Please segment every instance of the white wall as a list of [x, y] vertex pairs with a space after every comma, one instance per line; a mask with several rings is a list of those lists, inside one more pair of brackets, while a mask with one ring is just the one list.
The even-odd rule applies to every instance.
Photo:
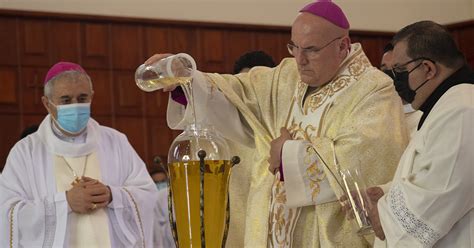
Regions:
[[[214, 22], [275, 25], [284, 26], [290, 26], [298, 10], [312, 0], [0, 0], [0, 8], [9, 9], [69, 13], [134, 17], [146, 18]], [[342, 7], [348, 17], [353, 29], [364, 30], [389, 31], [395, 31], [403, 26], [418, 20], [430, 19], [440, 23], [447, 24], [474, 19], [474, 0], [333, 0]]]
[[474, 19], [474, 0], [471, 0], [471, 20]]

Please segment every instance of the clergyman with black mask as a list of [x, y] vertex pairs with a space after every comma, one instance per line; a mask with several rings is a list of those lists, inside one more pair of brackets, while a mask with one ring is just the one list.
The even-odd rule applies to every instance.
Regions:
[[381, 188], [375, 187], [368, 189], [369, 194], [375, 204], [369, 215], [377, 237], [375, 247], [474, 247], [474, 197], [473, 193], [474, 183], [473, 177], [474, 173], [472, 148], [474, 144], [474, 73], [468, 65], [449, 32], [442, 26], [431, 21], [421, 21], [405, 27], [396, 34], [393, 40], [393, 78], [398, 92], [404, 100], [423, 112], [418, 128], [401, 158], [397, 171], [388, 191], [383, 192]]

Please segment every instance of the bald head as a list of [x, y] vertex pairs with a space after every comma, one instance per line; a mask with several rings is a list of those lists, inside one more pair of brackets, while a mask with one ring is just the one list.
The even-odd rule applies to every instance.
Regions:
[[340, 27], [322, 17], [313, 14], [308, 12], [301, 12], [296, 18], [292, 26], [291, 42], [289, 43], [296, 47], [293, 51], [298, 67], [302, 81], [312, 86], [317, 87], [325, 84], [331, 80], [335, 75], [340, 65], [347, 55], [350, 47], [349, 30]]

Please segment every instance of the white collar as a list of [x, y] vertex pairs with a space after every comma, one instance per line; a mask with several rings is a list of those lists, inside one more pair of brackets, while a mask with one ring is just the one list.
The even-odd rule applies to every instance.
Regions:
[[87, 135], [84, 135], [84, 142], [79, 143], [75, 141], [71, 142], [61, 139], [61, 136], [58, 137], [53, 130], [51, 116], [47, 115], [43, 120], [38, 129], [38, 133], [40, 138], [47, 147], [50, 152], [56, 155], [68, 157], [78, 157], [87, 155], [93, 152], [97, 147], [99, 140], [98, 135], [99, 125], [96, 121], [91, 118], [87, 125]]

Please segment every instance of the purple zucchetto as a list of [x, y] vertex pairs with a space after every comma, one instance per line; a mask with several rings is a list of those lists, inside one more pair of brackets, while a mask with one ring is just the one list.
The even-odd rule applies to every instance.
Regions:
[[45, 78], [44, 83], [45, 84], [54, 77], [60, 74], [61, 73], [68, 71], [76, 71], [81, 72], [85, 74], [87, 74], [83, 68], [79, 65], [71, 62], [58, 62], [49, 69]]
[[330, 0], [320, 0], [309, 4], [300, 10], [300, 12], [306, 12], [323, 18], [337, 26], [344, 29], [349, 29], [350, 25], [344, 13], [341, 8]]

